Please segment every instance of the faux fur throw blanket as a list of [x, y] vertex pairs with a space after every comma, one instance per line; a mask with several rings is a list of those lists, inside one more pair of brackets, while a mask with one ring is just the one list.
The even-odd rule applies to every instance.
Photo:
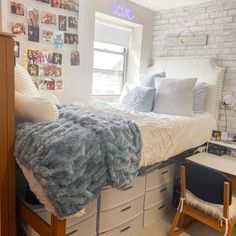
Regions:
[[121, 189], [129, 184], [138, 173], [142, 145], [140, 132], [138, 126], [134, 123], [116, 114], [100, 114], [83, 110], [77, 106], [68, 105], [59, 107], [60, 115], [58, 122], [48, 123], [17, 122], [17, 127], [15, 149], [15, 154], [19, 163], [31, 171], [42, 187], [44, 192], [51, 202], [57, 211], [57, 215], [61, 218], [74, 214], [81, 210], [86, 205], [99, 196], [102, 187], [106, 185]]

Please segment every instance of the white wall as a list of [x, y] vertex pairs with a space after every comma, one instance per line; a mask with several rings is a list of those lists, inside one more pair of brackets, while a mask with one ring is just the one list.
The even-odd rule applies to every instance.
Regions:
[[[77, 99], [86, 99], [91, 96], [92, 88], [92, 80], [93, 58], [94, 31], [95, 29], [95, 13], [96, 11], [113, 16], [112, 5], [112, 0], [80, 0], [80, 21], [79, 25], [80, 45], [79, 45], [81, 57], [81, 66], [77, 67], [69, 66], [69, 56], [66, 56], [64, 62], [64, 92], [56, 92], [56, 94], [62, 102], [68, 103]], [[145, 71], [151, 57], [152, 43], [152, 38], [154, 19], [155, 14], [153, 12], [126, 0], [117, 0], [118, 4], [131, 9], [136, 17], [133, 22], [143, 25], [142, 51], [141, 56], [141, 61], [140, 72]], [[2, 23], [4, 31], [7, 31], [7, 22], [9, 18], [7, 14], [8, 11], [3, 11], [3, 19]], [[2, 4], [1, 10], [8, 8], [7, 4], [8, 0], [1, 0]], [[22, 50], [31, 46], [31, 42], [27, 42], [22, 48]], [[23, 58], [19, 61], [23, 62]]]

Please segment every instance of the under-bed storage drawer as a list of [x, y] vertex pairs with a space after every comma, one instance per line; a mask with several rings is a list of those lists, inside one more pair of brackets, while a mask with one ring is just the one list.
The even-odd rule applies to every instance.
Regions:
[[157, 204], [157, 205], [145, 210], [144, 212], [144, 216], [143, 227], [147, 227], [148, 225], [152, 224], [157, 221], [165, 215], [170, 211], [171, 211], [172, 207], [172, 203], [170, 202], [164, 202]]
[[123, 190], [119, 190], [112, 188], [108, 187], [103, 189], [101, 193], [101, 195], [100, 210], [102, 211], [114, 208], [128, 202], [132, 201], [132, 200], [137, 198], [145, 193], [145, 183], [146, 177], [137, 177], [132, 183]]
[[171, 165], [170, 165], [161, 169], [158, 169], [148, 174], [147, 173], [146, 187], [146, 191], [149, 191], [160, 186], [161, 185], [168, 182], [170, 179], [174, 178], [175, 174], [175, 165], [173, 164]]
[[146, 192], [145, 199], [144, 209], [148, 209], [156, 205], [161, 202], [167, 202], [167, 201], [171, 202], [173, 198], [173, 193], [174, 179], [170, 179], [167, 183], [165, 183], [154, 189]]
[[134, 236], [138, 234], [138, 233], [142, 231], [143, 213], [142, 213], [138, 215], [133, 217], [133, 219], [109, 231], [102, 233], [99, 234], [99, 236]]
[[134, 217], [136, 215], [143, 213], [144, 195], [130, 202], [124, 204], [120, 206], [109, 210], [101, 211], [100, 210], [99, 217], [99, 232], [105, 232], [110, 230], [128, 221]]

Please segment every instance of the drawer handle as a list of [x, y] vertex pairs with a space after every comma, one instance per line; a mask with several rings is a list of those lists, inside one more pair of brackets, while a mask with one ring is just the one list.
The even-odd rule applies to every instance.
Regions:
[[163, 209], [166, 205], [165, 203], [164, 205], [163, 205], [158, 208], [159, 210]]
[[127, 211], [133, 207], [131, 206], [129, 206], [125, 208], [120, 211], [123, 212]]
[[123, 189], [123, 191], [125, 191], [129, 190], [133, 188], [133, 186], [129, 186]]
[[168, 173], [170, 171], [167, 170], [165, 171], [164, 171], [160, 174], [164, 175]]
[[78, 232], [78, 230], [75, 230], [71, 232], [67, 234], [66, 235], [66, 236], [70, 236]]
[[130, 229], [132, 227], [130, 226], [129, 226], [125, 228], [121, 230], [120, 229], [120, 233], [122, 233]]
[[165, 188], [161, 189], [160, 192], [161, 193], [167, 190], [166, 186]]

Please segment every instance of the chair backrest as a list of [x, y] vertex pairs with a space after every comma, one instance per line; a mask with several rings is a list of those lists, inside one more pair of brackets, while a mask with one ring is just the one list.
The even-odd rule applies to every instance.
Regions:
[[184, 165], [185, 167], [186, 173], [186, 189], [189, 191], [194, 195], [202, 200], [203, 200], [210, 203], [224, 205], [224, 183], [229, 181], [230, 185], [229, 203], [231, 206], [232, 200], [232, 181], [228, 177], [221, 173], [213, 169], [206, 167], [205, 166], [193, 163], [185, 163]]

